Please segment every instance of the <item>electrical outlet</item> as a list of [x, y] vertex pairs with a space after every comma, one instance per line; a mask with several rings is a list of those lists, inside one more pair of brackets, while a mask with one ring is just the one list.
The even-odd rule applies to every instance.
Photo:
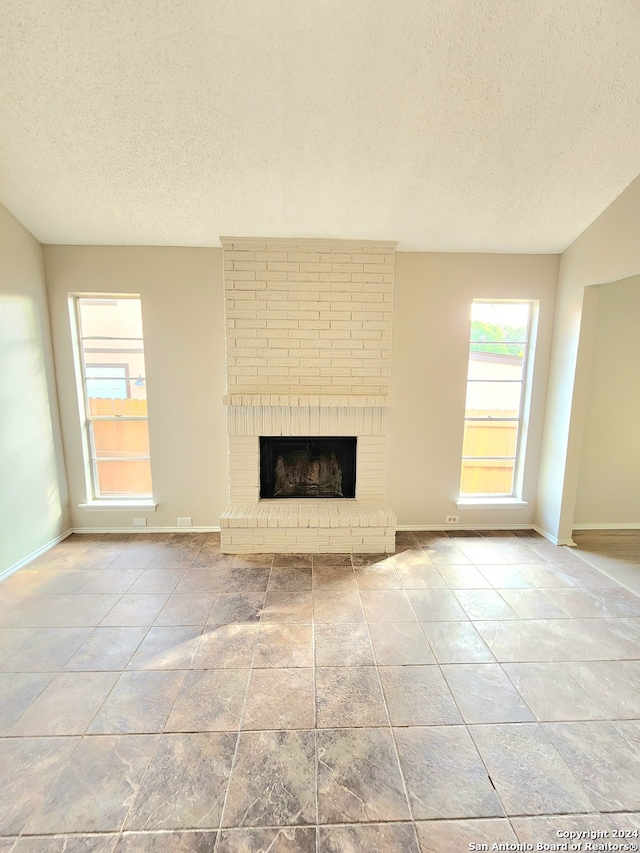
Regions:
[[445, 518], [445, 524], [458, 524], [459, 522], [459, 516], [457, 515], [446, 515]]
[[147, 519], [143, 517], [134, 517], [133, 520], [133, 526], [139, 527], [143, 527], [147, 525]]
[[178, 517], [177, 520], [178, 527], [191, 527], [192, 525], [192, 518], [190, 517]]

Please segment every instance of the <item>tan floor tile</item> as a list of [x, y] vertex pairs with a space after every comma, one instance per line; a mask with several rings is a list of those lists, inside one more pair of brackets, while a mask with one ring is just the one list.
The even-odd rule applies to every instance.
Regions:
[[365, 618], [360, 597], [357, 592], [344, 591], [340, 592], [326, 592], [324, 587], [319, 590], [314, 588], [313, 599], [313, 617], [315, 622], [335, 623], [340, 622], [364, 622]]
[[242, 728], [250, 730], [262, 730], [313, 729], [315, 720], [313, 669], [289, 668], [287, 669], [255, 669], [251, 671], [248, 689], [242, 717]]
[[64, 669], [76, 671], [103, 671], [112, 670], [117, 671], [126, 668], [128, 662], [147, 634], [148, 629], [144, 627], [139, 628], [121, 627], [99, 627], [94, 630], [80, 647], [65, 664]]
[[258, 668], [267, 667], [281, 668], [292, 667], [313, 667], [313, 630], [311, 625], [298, 625], [264, 624], [260, 626], [257, 644], [253, 660], [253, 666]]
[[494, 656], [473, 625], [469, 622], [424, 622], [420, 623], [434, 653], [436, 660], [440, 663], [490, 663], [496, 661]]
[[316, 820], [315, 769], [315, 744], [314, 733], [310, 731], [272, 731], [268, 732], [244, 732], [240, 734], [222, 820], [222, 826], [272, 826], [313, 824]]
[[453, 724], [462, 722], [451, 693], [442, 675], [439, 667], [434, 665], [420, 666], [378, 667], [392, 726], [411, 726]]
[[197, 828], [215, 828], [219, 826], [227, 783], [230, 773], [238, 734], [228, 732], [192, 733], [162, 735], [126, 820], [125, 829], [147, 830]]
[[316, 689], [317, 723], [318, 728], [358, 727], [363, 726], [381, 726], [389, 724], [376, 669], [372, 667], [328, 667], [316, 669]]
[[588, 661], [567, 663], [565, 667], [571, 676], [598, 705], [609, 719], [640, 719], [640, 661]]
[[120, 829], [156, 746], [158, 735], [89, 736], [82, 739], [44, 798], [40, 807], [27, 823], [26, 831], [31, 834], [67, 832], [106, 832]]
[[37, 810], [64, 767], [73, 751], [81, 740], [76, 737], [38, 737], [34, 738], [0, 738], [0, 786], [4, 794], [0, 802], [0, 835], [19, 835], [28, 821]]
[[273, 592], [267, 592], [261, 618], [262, 624], [269, 623], [288, 623], [311, 624], [313, 616], [313, 601], [311, 591], [295, 592], [286, 592], [277, 591]]
[[436, 660], [420, 623], [414, 622], [386, 622], [368, 625], [377, 665], [383, 666], [434, 664]]
[[334, 666], [366, 666], [375, 664], [368, 628], [365, 623], [319, 623], [314, 626], [315, 654], [315, 661], [317, 667]]
[[[291, 826], [275, 828], [258, 828], [224, 829], [220, 831], [216, 853], [263, 853], [267, 851], [275, 853], [316, 853], [316, 832], [315, 827], [296, 827]], [[203, 847], [201, 853], [208, 853], [214, 848], [212, 844], [210, 847]], [[198, 848], [195, 853], [200, 853]]]
[[55, 675], [51, 673], [0, 673], [0, 737], [4, 736], [47, 686]]
[[154, 624], [158, 626], [191, 625], [205, 625], [217, 600], [217, 593], [207, 593], [189, 594], [175, 593], [170, 595], [156, 619]]
[[257, 623], [239, 623], [207, 626], [198, 641], [191, 663], [191, 668], [198, 669], [247, 668], [251, 666], [258, 639], [259, 627]]
[[346, 826], [321, 826], [318, 830], [318, 853], [358, 853], [366, 851], [385, 851], [385, 853], [420, 853], [414, 827], [409, 823], [369, 823]]
[[512, 844], [518, 841], [507, 819], [488, 819], [442, 820], [418, 821], [416, 827], [421, 853], [460, 853], [471, 849], [470, 844], [480, 845], [487, 844], [490, 851], [493, 844]]
[[473, 590], [455, 590], [454, 594], [471, 620], [518, 620], [518, 614], [508, 605], [506, 601], [495, 589], [475, 589]]
[[594, 811], [594, 807], [585, 790], [579, 783], [552, 742], [539, 724], [529, 723], [470, 726], [470, 732], [508, 815], [535, 815], [586, 812]]
[[535, 721], [534, 716], [499, 664], [481, 664], [459, 664], [442, 666], [442, 671], [464, 720], [468, 724], [519, 722]]
[[358, 587], [362, 590], [388, 590], [401, 589], [403, 585], [401, 580], [395, 569], [391, 559], [388, 558], [384, 560], [364, 566], [359, 566], [354, 569]]
[[165, 732], [238, 731], [243, 707], [249, 674], [249, 670], [194, 670], [187, 672], [166, 724]]
[[131, 658], [126, 668], [130, 670], [169, 670], [188, 669], [191, 664], [202, 630], [199, 626], [174, 626], [170, 627], [151, 627]]
[[272, 592], [276, 591], [293, 593], [294, 592], [311, 591], [313, 586], [312, 575], [312, 569], [309, 567], [272, 568], [269, 579], [267, 591]]
[[466, 621], [468, 617], [456, 598], [453, 592], [449, 590], [429, 589], [431, 590], [408, 590], [407, 595], [418, 620], [422, 622], [439, 621]]
[[10, 730], [8, 736], [37, 736], [78, 735], [86, 731], [98, 710], [118, 680], [118, 673], [110, 672], [64, 672], [56, 675], [29, 707], [25, 711]]
[[640, 787], [637, 782], [640, 777], [640, 753], [629, 747], [629, 742], [611, 723], [603, 721], [551, 723], [544, 724], [543, 728], [583, 786], [595, 807], [602, 811], [640, 811]]
[[369, 623], [390, 622], [410, 622], [416, 620], [416, 616], [405, 591], [401, 590], [362, 590], [360, 594], [366, 619]]
[[409, 810], [391, 733], [388, 728], [348, 728], [320, 731], [317, 735], [318, 763], [318, 819], [321, 824], [344, 822], [406, 821], [409, 817]]
[[[511, 818], [511, 823], [519, 841], [524, 844], [532, 844], [535, 849], [538, 844], [547, 845], [563, 843], [571, 837], [568, 833], [602, 833], [610, 830], [606, 817], [592, 814], [578, 814], [574, 815], [559, 815], [544, 817]], [[592, 842], [596, 844], [606, 842], [608, 836], [602, 835], [595, 835]], [[576, 835], [572, 837], [590, 840], [587, 836]]]
[[565, 664], [548, 662], [546, 663], [504, 663], [502, 668], [539, 721], [559, 721], [597, 719], [606, 719], [607, 715], [599, 706], [571, 676]]
[[185, 677], [185, 671], [133, 671], [123, 673], [102, 705], [88, 729], [88, 733], [108, 735], [133, 733], [138, 734], [161, 732], [164, 727]]
[[100, 624], [104, 626], [120, 626], [125, 627], [148, 626], [152, 625], [168, 599], [168, 595], [160, 594], [124, 594], [112, 608]]
[[505, 813], [481, 759], [465, 726], [430, 726], [394, 729], [394, 736], [398, 747], [400, 762], [407, 785], [413, 815], [416, 820], [453, 818], [500, 817]]

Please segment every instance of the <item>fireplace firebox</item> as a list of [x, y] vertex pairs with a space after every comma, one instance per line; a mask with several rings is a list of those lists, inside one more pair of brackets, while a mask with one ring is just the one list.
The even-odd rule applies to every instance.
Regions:
[[260, 498], [354, 498], [356, 481], [356, 449], [357, 439], [352, 437], [260, 437]]

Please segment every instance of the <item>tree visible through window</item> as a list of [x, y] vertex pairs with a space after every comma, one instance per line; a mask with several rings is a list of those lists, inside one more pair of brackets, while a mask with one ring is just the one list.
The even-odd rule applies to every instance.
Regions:
[[90, 489], [92, 498], [144, 498], [152, 495], [141, 302], [139, 297], [94, 297], [77, 296], [75, 301], [79, 374], [84, 404], [84, 421], [91, 482]]
[[532, 302], [490, 302], [475, 300], [472, 305], [463, 451], [460, 496], [515, 496], [523, 418], [532, 309]]

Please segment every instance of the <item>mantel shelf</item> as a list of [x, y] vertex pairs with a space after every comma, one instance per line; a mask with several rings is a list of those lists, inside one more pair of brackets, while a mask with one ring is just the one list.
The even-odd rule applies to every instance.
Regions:
[[319, 395], [245, 394], [228, 394], [223, 397], [223, 404], [230, 407], [248, 407], [329, 408], [390, 408], [390, 397], [386, 395]]

